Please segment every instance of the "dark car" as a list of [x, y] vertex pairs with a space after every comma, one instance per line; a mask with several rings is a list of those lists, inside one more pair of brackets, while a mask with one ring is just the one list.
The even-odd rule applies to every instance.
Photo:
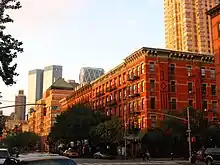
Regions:
[[27, 154], [25, 155], [20, 155], [17, 157], [9, 157], [5, 160], [4, 165], [77, 165], [76, 162], [68, 158], [68, 157], [50, 154]]
[[94, 154], [94, 158], [97, 159], [115, 159], [115, 157], [104, 152], [97, 152]]
[[203, 158], [205, 162], [207, 165], [220, 164], [220, 148], [209, 148], [205, 149], [205, 150], [203, 154]]

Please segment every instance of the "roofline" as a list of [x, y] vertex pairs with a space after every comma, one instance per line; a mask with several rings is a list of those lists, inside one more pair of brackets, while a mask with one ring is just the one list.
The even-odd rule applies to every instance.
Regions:
[[133, 58], [134, 55], [138, 53], [145, 53], [143, 52], [149, 53], [156, 52], [154, 53], [161, 52], [165, 53], [182, 54], [192, 55], [196, 58], [200, 58], [206, 56], [204, 57], [209, 57], [213, 58], [214, 56], [210, 54], [211, 55], [203, 54], [199, 53], [187, 52], [180, 51], [167, 49], [157, 48], [145, 47], [143, 47], [139, 49], [134, 52], [130, 55], [125, 58], [124, 61], [119, 64], [118, 65], [107, 72], [90, 83], [90, 84], [94, 84], [95, 83], [101, 79], [105, 77], [116, 70], [122, 66], [126, 65], [127, 61], [131, 58]]
[[[103, 79], [112, 73], [113, 73], [118, 69], [121, 67], [123, 67], [130, 63], [133, 59], [140, 57], [140, 55], [149, 56], [158, 56], [158, 52], [161, 52], [161, 56], [168, 58], [179, 60], [196, 60], [202, 62], [213, 63], [214, 61], [214, 56], [210, 54], [211, 55], [203, 54], [199, 53], [187, 52], [180, 51], [167, 49], [157, 48], [146, 47], [142, 47], [130, 55], [125, 58], [123, 62], [122, 62], [118, 65], [93, 81], [81, 87], [73, 92], [73, 94], [65, 98], [68, 100], [75, 96], [78, 92], [91, 87], [97, 82]], [[63, 102], [66, 99], [62, 99]]]
[[54, 86], [56, 87], [52, 86], [47, 89], [52, 90], [52, 89], [63, 90], [73, 90], [73, 87], [58, 87]]
[[206, 14], [211, 16], [212, 17], [213, 17], [220, 14], [220, 4], [218, 4], [218, 5], [206, 12]]

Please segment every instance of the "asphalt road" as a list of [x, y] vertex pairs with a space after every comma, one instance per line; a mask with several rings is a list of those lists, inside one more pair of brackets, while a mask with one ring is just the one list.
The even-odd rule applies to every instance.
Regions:
[[[77, 163], [77, 165], [149, 165], [147, 164], [152, 165], [189, 165], [191, 164], [186, 161], [181, 161], [177, 160], [171, 161], [160, 161], [156, 160], [148, 161], [142, 161], [141, 159], [135, 160], [109, 160], [93, 159], [74, 159]], [[205, 165], [202, 163], [197, 163], [194, 165]]]

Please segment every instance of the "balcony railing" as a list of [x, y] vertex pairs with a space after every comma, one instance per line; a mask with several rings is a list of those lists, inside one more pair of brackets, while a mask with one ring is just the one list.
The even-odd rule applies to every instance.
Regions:
[[107, 101], [106, 104], [108, 106], [115, 106], [117, 103], [116, 99], [112, 99], [111, 101]]
[[99, 97], [104, 95], [105, 94], [104, 91], [101, 91], [96, 93], [96, 97]]
[[129, 94], [129, 98], [133, 98], [141, 96], [139, 95], [141, 94], [137, 92], [135, 93]]
[[106, 92], [112, 92], [112, 91], [117, 89], [117, 86], [115, 85], [111, 85], [110, 87], [106, 88]]
[[140, 76], [139, 76], [135, 74], [136, 75], [132, 74], [130, 76], [129, 74], [127, 80], [130, 81], [134, 81], [140, 79]]

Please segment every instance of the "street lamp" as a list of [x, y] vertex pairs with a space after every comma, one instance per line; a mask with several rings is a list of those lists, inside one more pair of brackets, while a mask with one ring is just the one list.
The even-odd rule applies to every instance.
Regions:
[[191, 162], [192, 155], [192, 151], [190, 150], [192, 150], [191, 145], [191, 131], [190, 120], [190, 116], [189, 111], [190, 109], [188, 105], [187, 110], [187, 115], [188, 127], [187, 131], [188, 133], [188, 139], [189, 153], [189, 161]]

